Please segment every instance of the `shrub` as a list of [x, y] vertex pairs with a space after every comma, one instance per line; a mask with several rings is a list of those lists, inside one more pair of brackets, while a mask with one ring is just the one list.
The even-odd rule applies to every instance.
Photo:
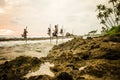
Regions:
[[108, 31], [106, 32], [111, 35], [115, 34], [120, 33], [120, 24], [119, 26], [115, 26], [113, 27]]

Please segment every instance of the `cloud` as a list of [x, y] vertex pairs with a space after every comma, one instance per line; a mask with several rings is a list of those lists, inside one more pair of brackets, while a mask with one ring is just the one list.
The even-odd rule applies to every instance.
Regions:
[[0, 7], [4, 7], [6, 3], [5, 0], [0, 0]]
[[[60, 28], [63, 25], [66, 30], [67, 31], [71, 32], [73, 28], [75, 34], [84, 34], [89, 31], [94, 29], [98, 28], [99, 24], [96, 18], [96, 14], [95, 9], [96, 11], [96, 5], [100, 3], [100, 1], [98, 0], [62, 0], [0, 0], [0, 5], [4, 6], [4, 9], [2, 7], [0, 10], [1, 13], [3, 9], [4, 11], [4, 14], [0, 14], [0, 26], [3, 25], [10, 25], [11, 29], [15, 29], [19, 31], [20, 29], [24, 29], [25, 26], [29, 26], [28, 27], [30, 33], [44, 34], [44, 36], [47, 32], [47, 27], [49, 27], [49, 23], [50, 25], [51, 23], [53, 28], [55, 24], [59, 24]], [[102, 0], [102, 3], [106, 2], [105, 1]], [[92, 26], [94, 27], [89, 27]]]
[[0, 29], [0, 35], [10, 35], [14, 34], [14, 31], [7, 29]]

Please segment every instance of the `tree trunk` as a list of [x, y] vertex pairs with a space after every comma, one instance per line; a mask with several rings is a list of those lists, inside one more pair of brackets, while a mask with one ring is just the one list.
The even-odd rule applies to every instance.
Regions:
[[113, 6], [113, 12], [116, 20], [117, 16], [115, 12], [115, 7], [114, 2], [112, 2]]
[[[111, 26], [113, 25], [107, 20], [107, 18], [102, 18], [103, 20], [107, 22], [106, 26], [107, 25], [108, 28], [108, 25]], [[109, 24], [107, 25], [107, 24]]]
[[116, 25], [115, 20], [113, 18], [111, 14], [110, 17], [111, 19], [114, 24], [115, 27]]
[[110, 19], [108, 17], [109, 22], [111, 23], [111, 27], [115, 26], [114, 25]]

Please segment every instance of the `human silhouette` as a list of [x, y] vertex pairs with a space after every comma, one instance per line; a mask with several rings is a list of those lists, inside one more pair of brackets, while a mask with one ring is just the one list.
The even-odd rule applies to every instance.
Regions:
[[58, 25], [55, 25], [55, 29], [53, 33], [53, 36], [56, 36], [57, 38], [58, 34]]
[[48, 27], [48, 33], [47, 33], [50, 37], [50, 44], [51, 42], [51, 24], [49, 29]]
[[56, 37], [56, 45], [58, 42], [58, 25], [55, 25], [55, 29], [52, 35]]
[[51, 34], [51, 30], [52, 29], [48, 28], [48, 33], [49, 37]]
[[60, 32], [60, 34], [63, 34], [63, 29], [61, 29]]
[[23, 37], [25, 38], [23, 39], [27, 39], [27, 35], [28, 31], [27, 30], [27, 25], [26, 28], [25, 28], [23, 33], [22, 36]]

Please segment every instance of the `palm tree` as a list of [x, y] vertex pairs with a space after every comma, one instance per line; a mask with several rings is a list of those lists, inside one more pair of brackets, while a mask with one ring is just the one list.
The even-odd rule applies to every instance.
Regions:
[[115, 22], [115, 21], [112, 16], [113, 10], [112, 8], [107, 8], [107, 10], [108, 16], [109, 14], [112, 21], [114, 23], [114, 27], [116, 23]]
[[107, 30], [109, 29], [109, 28], [104, 20], [102, 19], [100, 23], [106, 26]]
[[114, 20], [117, 22], [117, 26], [119, 24], [119, 20], [120, 20], [118, 17]]
[[110, 29], [112, 27], [120, 25], [120, 0], [109, 0], [109, 3], [112, 3], [112, 7], [110, 6], [103, 5], [101, 4], [97, 5], [97, 9], [99, 13], [98, 13], [97, 17], [100, 21], [100, 24], [104, 25], [106, 27], [106, 31]]
[[120, 11], [120, 1], [116, 6], [117, 10]]
[[111, 16], [108, 14], [109, 13], [105, 11], [103, 14], [104, 14], [105, 19], [108, 24], [110, 24], [110, 26], [113, 26], [114, 25], [110, 19], [109, 17]]
[[116, 12], [117, 16], [116, 21], [117, 21], [117, 25], [119, 25], [120, 17], [120, 1], [116, 6], [117, 11]]
[[99, 12], [106, 10], [106, 6], [101, 4], [97, 5], [97, 10], [99, 10]]
[[115, 3], [119, 0], [109, 0], [109, 4], [110, 3], [114, 4], [112, 5], [115, 6]]
[[[97, 18], [101, 20], [101, 22], [99, 22], [107, 27], [105, 28], [108, 28], [107, 24], [105, 22], [104, 16], [103, 12], [100, 11], [97, 16]], [[102, 8], [102, 5], [98, 5], [101, 6]], [[110, 25], [109, 22], [108, 24]], [[101, 9], [100, 8], [100, 10], [101, 10]]]
[[97, 4], [97, 11], [98, 9], [100, 13], [102, 5], [103, 4], [99, 4], [98, 6]]
[[98, 19], [102, 19], [104, 15], [103, 16], [102, 12], [99, 12], [97, 16]]
[[102, 11], [106, 10], [106, 6], [105, 5], [101, 5], [101, 9]]
[[112, 3], [113, 7], [113, 10], [115, 18], [117, 17], [116, 12], [116, 8], [115, 4], [116, 4], [118, 0], [109, 0], [109, 3]]

